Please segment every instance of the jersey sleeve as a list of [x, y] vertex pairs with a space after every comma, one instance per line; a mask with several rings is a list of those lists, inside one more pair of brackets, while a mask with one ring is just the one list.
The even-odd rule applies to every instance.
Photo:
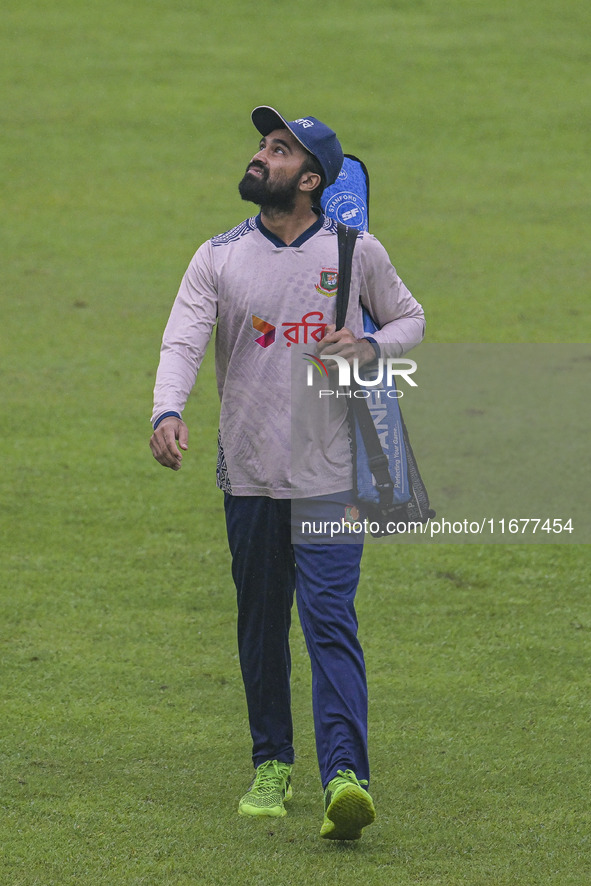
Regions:
[[218, 300], [211, 246], [209, 241], [200, 247], [194, 256], [182, 280], [165, 329], [162, 342], [154, 392], [153, 422], [165, 413], [177, 413], [181, 415], [194, 384], [216, 321]]
[[359, 251], [361, 270], [361, 303], [368, 311], [379, 328], [370, 335], [390, 356], [399, 357], [423, 340], [425, 329], [425, 321], [423, 308], [410, 292], [398, 275], [383, 245], [372, 235], [364, 234]]

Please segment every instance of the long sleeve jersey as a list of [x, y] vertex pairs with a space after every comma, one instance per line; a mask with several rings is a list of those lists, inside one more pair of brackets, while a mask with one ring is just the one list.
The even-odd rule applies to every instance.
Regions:
[[[326, 326], [335, 322], [338, 263], [337, 227], [334, 221], [323, 216], [288, 247], [266, 229], [258, 216], [204, 243], [195, 254], [184, 276], [164, 333], [154, 393], [153, 423], [167, 412], [181, 416], [215, 326], [215, 354], [217, 385], [221, 404], [218, 450], [217, 486], [233, 495], [261, 495], [277, 498], [303, 497], [343, 491], [352, 487], [352, 470], [345, 403], [302, 404], [301, 391], [294, 397], [293, 375], [306, 369], [302, 356], [316, 353]], [[364, 336], [362, 305], [367, 309], [379, 328], [372, 336], [389, 356], [399, 357], [423, 339], [425, 313], [398, 276], [381, 242], [364, 231], [358, 237], [353, 258], [349, 305], [345, 324], [358, 339]], [[294, 427], [298, 450], [294, 452]]]

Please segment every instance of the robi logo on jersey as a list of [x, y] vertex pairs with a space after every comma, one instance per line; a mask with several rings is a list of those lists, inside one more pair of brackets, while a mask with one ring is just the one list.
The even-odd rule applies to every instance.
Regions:
[[252, 317], [252, 324], [254, 329], [258, 332], [262, 333], [259, 337], [255, 339], [255, 342], [265, 349], [275, 342], [276, 327], [259, 317], [253, 314]]
[[[286, 346], [290, 347], [294, 344], [306, 344], [312, 341], [320, 342], [325, 335], [326, 325], [322, 311], [311, 311], [302, 316], [300, 320], [282, 323], [282, 332]], [[252, 313], [252, 325], [256, 332], [263, 333], [253, 340], [262, 348], [267, 348], [275, 342], [276, 338], [277, 327]]]

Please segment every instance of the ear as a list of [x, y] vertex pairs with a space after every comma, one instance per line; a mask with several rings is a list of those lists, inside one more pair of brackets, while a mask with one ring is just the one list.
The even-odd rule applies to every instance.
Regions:
[[299, 186], [300, 190], [311, 192], [315, 191], [321, 183], [321, 177], [316, 173], [307, 170], [300, 179]]

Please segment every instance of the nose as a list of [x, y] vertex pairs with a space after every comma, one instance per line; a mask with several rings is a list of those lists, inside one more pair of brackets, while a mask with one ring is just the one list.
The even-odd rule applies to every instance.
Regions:
[[251, 163], [255, 161], [263, 165], [267, 165], [267, 160], [265, 154], [266, 148], [261, 148], [258, 152], [254, 154], [251, 160]]

